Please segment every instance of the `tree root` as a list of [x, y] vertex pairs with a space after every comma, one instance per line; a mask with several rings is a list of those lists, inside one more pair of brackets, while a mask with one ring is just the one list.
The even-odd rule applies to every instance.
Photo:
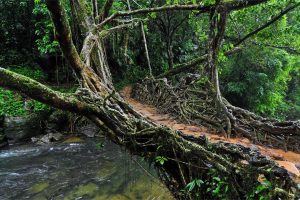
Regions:
[[164, 78], [164, 79], [145, 78], [142, 82], [135, 85], [132, 91], [132, 96], [142, 102], [156, 106], [160, 112], [170, 114], [174, 117], [186, 123], [191, 123], [201, 125], [205, 125], [217, 132], [223, 133], [228, 132], [227, 136], [240, 136], [245, 137], [256, 143], [262, 144], [291, 151], [300, 152], [300, 123], [289, 121], [283, 122], [272, 119], [263, 118], [249, 111], [231, 105], [227, 100], [223, 98], [224, 106], [221, 112], [217, 108], [212, 89], [206, 85], [200, 86], [194, 83], [199, 77], [198, 75], [188, 74], [186, 77], [182, 78], [176, 86], [174, 86]]

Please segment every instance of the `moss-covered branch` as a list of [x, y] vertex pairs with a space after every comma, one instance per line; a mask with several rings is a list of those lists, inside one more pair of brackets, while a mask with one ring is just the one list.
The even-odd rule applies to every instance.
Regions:
[[25, 95], [31, 98], [54, 107], [65, 110], [78, 113], [87, 113], [93, 109], [85, 103], [79, 100], [75, 96], [68, 94], [62, 93], [58, 91], [55, 91], [48, 87], [32, 79], [27, 77], [8, 70], [0, 67], [0, 86], [17, 92]]

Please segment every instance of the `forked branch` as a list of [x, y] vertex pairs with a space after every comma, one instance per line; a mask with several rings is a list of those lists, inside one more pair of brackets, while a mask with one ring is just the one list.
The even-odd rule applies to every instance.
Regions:
[[[100, 28], [114, 19], [118, 17], [123, 17], [135, 15], [140, 14], [146, 14], [156, 12], [176, 11], [183, 10], [190, 11], [194, 10], [199, 12], [202, 13], [207, 13], [217, 5], [213, 4], [207, 5], [199, 4], [192, 4], [188, 5], [174, 5], [149, 8], [140, 9], [126, 12], [118, 12], [103, 20], [96, 28]], [[227, 2], [222, 3], [222, 6], [227, 8], [228, 12], [245, 8], [251, 6], [257, 5], [269, 1], [267, 0], [246, 0], [242, 1], [236, 0], [235, 1]]]

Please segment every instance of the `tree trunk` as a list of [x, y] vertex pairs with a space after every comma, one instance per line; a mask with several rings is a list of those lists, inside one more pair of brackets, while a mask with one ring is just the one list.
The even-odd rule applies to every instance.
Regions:
[[168, 38], [166, 40], [168, 41], [166, 42], [167, 48], [167, 52], [168, 60], [169, 70], [172, 70], [174, 67], [174, 63], [173, 59], [174, 57], [172, 47], [172, 42], [170, 40], [172, 39]]

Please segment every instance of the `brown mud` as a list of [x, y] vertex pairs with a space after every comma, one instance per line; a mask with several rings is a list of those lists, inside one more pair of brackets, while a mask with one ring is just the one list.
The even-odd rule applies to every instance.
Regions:
[[285, 151], [281, 149], [276, 149], [252, 143], [249, 139], [240, 137], [232, 138], [226, 138], [225, 136], [218, 134], [212, 132], [203, 126], [194, 125], [190, 124], [186, 124], [178, 122], [169, 115], [167, 114], [161, 114], [158, 109], [151, 105], [144, 104], [132, 98], [131, 97], [131, 87], [129, 86], [124, 88], [121, 92], [121, 94], [126, 101], [137, 111], [149, 119], [157, 124], [164, 125], [174, 129], [182, 131], [184, 134], [196, 136], [201, 136], [205, 135], [209, 140], [211, 142], [216, 143], [221, 141], [235, 144], [239, 144], [246, 147], [258, 150], [260, 151], [262, 155], [270, 157], [274, 160], [281, 166], [294, 176], [295, 180], [300, 183], [300, 170], [299, 172], [300, 164], [300, 154], [290, 151]]

